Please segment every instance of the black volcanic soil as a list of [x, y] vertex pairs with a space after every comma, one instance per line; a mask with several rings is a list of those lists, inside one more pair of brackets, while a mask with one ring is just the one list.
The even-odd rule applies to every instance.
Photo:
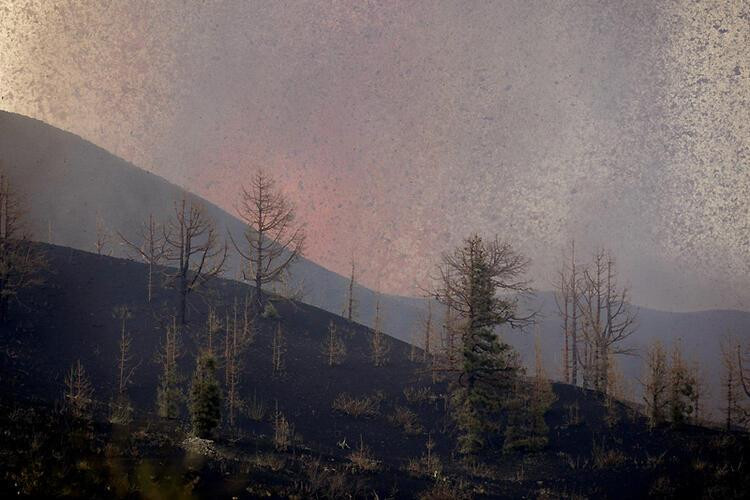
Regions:
[[[2, 327], [0, 373], [2, 415], [0, 445], [3, 466], [0, 491], [16, 496], [20, 491], [89, 497], [106, 495], [159, 498], [193, 495], [207, 498], [238, 497], [316, 497], [337, 496], [409, 498], [433, 489], [433, 498], [474, 497], [584, 498], [693, 497], [740, 498], [747, 492], [750, 451], [747, 435], [696, 427], [650, 429], [636, 410], [618, 403], [609, 412], [598, 395], [572, 386], [554, 384], [557, 400], [548, 413], [549, 447], [539, 453], [489, 454], [485, 465], [470, 467], [455, 459], [451, 424], [444, 411], [444, 384], [434, 384], [422, 365], [408, 360], [409, 346], [392, 338], [388, 364], [375, 368], [369, 359], [370, 330], [312, 306], [284, 301], [275, 302], [280, 318], [258, 319], [256, 339], [244, 354], [241, 387], [243, 401], [262, 400], [267, 410], [261, 423], [242, 415], [238, 433], [224, 429], [214, 442], [215, 454], [198, 460], [179, 445], [187, 435], [187, 413], [179, 421], [163, 421], [153, 414], [159, 368], [154, 358], [164, 333], [163, 322], [176, 303], [175, 292], [159, 286], [150, 305], [145, 301], [146, 269], [142, 264], [53, 246], [43, 246], [51, 264], [44, 285], [24, 293], [13, 308], [11, 321]], [[188, 388], [198, 338], [205, 329], [209, 302], [223, 319], [251, 290], [246, 284], [216, 279], [203, 295], [190, 298], [189, 330], [182, 334], [181, 373]], [[127, 326], [132, 335], [132, 362], [139, 364], [128, 392], [137, 409], [134, 423], [125, 428], [106, 423], [107, 404], [113, 393], [120, 323], [112, 312], [123, 304], [134, 312]], [[93, 382], [98, 403], [95, 423], [82, 431], [59, 411], [67, 370], [79, 358]], [[332, 401], [344, 391], [357, 398], [382, 393], [379, 415], [358, 419], [332, 410]], [[273, 451], [271, 413], [276, 406], [293, 425], [299, 441], [288, 453]], [[441, 475], [415, 477], [405, 471], [409, 461], [423, 456], [429, 434], [445, 469]], [[331, 320], [343, 334], [348, 354], [341, 366], [327, 367], [321, 346]], [[387, 420], [396, 405], [412, 408], [425, 431], [412, 437]], [[381, 464], [378, 472], [355, 471], [347, 457], [362, 441]], [[271, 337], [280, 323], [285, 337], [284, 371], [279, 377], [272, 374]], [[429, 388], [434, 398], [421, 404], [406, 401], [406, 388]]]

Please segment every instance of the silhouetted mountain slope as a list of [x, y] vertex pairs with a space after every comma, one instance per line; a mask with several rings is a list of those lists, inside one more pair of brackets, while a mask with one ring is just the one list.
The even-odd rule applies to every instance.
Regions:
[[[109, 246], [114, 256], [125, 256], [126, 250], [115, 235], [117, 230], [132, 241], [140, 224], [152, 213], [158, 221], [164, 221], [173, 215], [174, 201], [183, 196], [198, 197], [115, 156], [78, 136], [22, 115], [0, 111], [0, 165], [25, 197], [34, 239], [64, 246], [90, 251], [95, 249], [97, 226], [101, 222], [112, 236]], [[305, 301], [340, 315], [344, 307], [348, 279], [330, 271], [307, 259], [303, 259], [294, 266], [292, 279], [306, 291]], [[421, 303], [419, 299], [383, 295], [381, 299], [384, 313], [384, 329], [398, 338], [407, 339]], [[216, 222], [221, 234], [241, 235], [245, 226], [241, 221], [201, 198], [209, 214]], [[355, 292], [359, 306], [358, 320], [371, 326], [374, 316], [375, 292], [358, 285]], [[231, 252], [227, 266], [227, 276], [240, 277], [240, 261]]]

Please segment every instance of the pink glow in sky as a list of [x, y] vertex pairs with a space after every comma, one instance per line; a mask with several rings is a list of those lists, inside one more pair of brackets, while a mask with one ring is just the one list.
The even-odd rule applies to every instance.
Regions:
[[505, 236], [535, 261], [533, 276], [539, 288], [550, 288], [558, 253], [570, 237], [577, 237], [583, 248], [604, 245], [614, 250], [637, 301], [661, 308], [750, 307], [749, 195], [750, 8], [746, 2], [673, 0], [662, 2], [519, 2], [498, 2], [164, 2], [8, 2], [0, 6], [0, 106], [69, 130], [148, 170], [195, 191], [233, 213], [240, 184], [259, 165], [276, 174], [309, 228], [308, 258], [345, 275], [352, 252], [358, 254], [364, 284], [390, 292], [413, 294], [439, 255], [471, 231]]

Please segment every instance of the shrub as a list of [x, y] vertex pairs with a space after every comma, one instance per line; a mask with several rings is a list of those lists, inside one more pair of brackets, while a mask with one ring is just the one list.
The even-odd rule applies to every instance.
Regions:
[[406, 407], [396, 406], [394, 409], [394, 413], [388, 417], [389, 422], [394, 425], [402, 428], [407, 435], [418, 435], [425, 431], [419, 422], [416, 413]]
[[294, 435], [294, 431], [292, 426], [281, 412], [277, 409], [274, 415], [274, 446], [277, 451], [286, 451], [292, 444]]
[[262, 313], [262, 317], [266, 319], [278, 319], [280, 316], [277, 310], [271, 301], [268, 301], [266, 304]]
[[380, 464], [374, 457], [371, 451], [364, 445], [361, 435], [360, 437], [360, 445], [357, 450], [353, 451], [348, 457], [354, 470], [365, 472], [374, 472], [379, 470]]
[[592, 449], [592, 455], [593, 467], [597, 469], [601, 469], [620, 466], [627, 461], [627, 457], [622, 451], [613, 449], [605, 449], [594, 442]]
[[420, 459], [410, 459], [406, 468], [407, 473], [415, 477], [430, 477], [436, 479], [442, 476], [443, 467], [442, 462], [437, 454], [436, 455], [433, 451], [435, 444], [431, 437], [428, 437], [425, 454]]
[[403, 391], [405, 397], [408, 402], [412, 404], [423, 404], [431, 402], [435, 397], [430, 387], [422, 387], [418, 388], [412, 387], [406, 387]]
[[252, 421], [260, 422], [264, 420], [266, 413], [266, 408], [265, 403], [262, 399], [258, 398], [256, 393], [254, 391], [253, 397], [247, 404], [247, 415]]
[[340, 393], [335, 399], [332, 404], [332, 408], [337, 411], [356, 418], [361, 417], [376, 417], [379, 413], [379, 409], [382, 398], [378, 394], [361, 398], [354, 398], [346, 393]]

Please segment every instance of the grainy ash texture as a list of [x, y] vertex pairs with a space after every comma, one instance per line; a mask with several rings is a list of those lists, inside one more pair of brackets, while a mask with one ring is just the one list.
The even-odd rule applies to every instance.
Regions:
[[534, 259], [533, 275], [539, 288], [550, 288], [555, 262], [566, 240], [575, 235], [583, 252], [597, 244], [614, 248], [637, 303], [668, 309], [720, 307], [750, 308], [750, 39], [750, 4], [744, 1], [576, 2], [202, 2], [65, 2], [2, 0], [0, 4], [0, 108], [28, 115], [73, 132], [150, 171], [185, 186], [231, 211], [242, 180], [257, 165], [274, 171], [297, 204], [310, 232], [308, 257], [336, 271], [346, 273], [351, 252], [362, 252], [363, 283], [390, 292], [411, 294], [442, 251], [473, 230], [504, 235]]

